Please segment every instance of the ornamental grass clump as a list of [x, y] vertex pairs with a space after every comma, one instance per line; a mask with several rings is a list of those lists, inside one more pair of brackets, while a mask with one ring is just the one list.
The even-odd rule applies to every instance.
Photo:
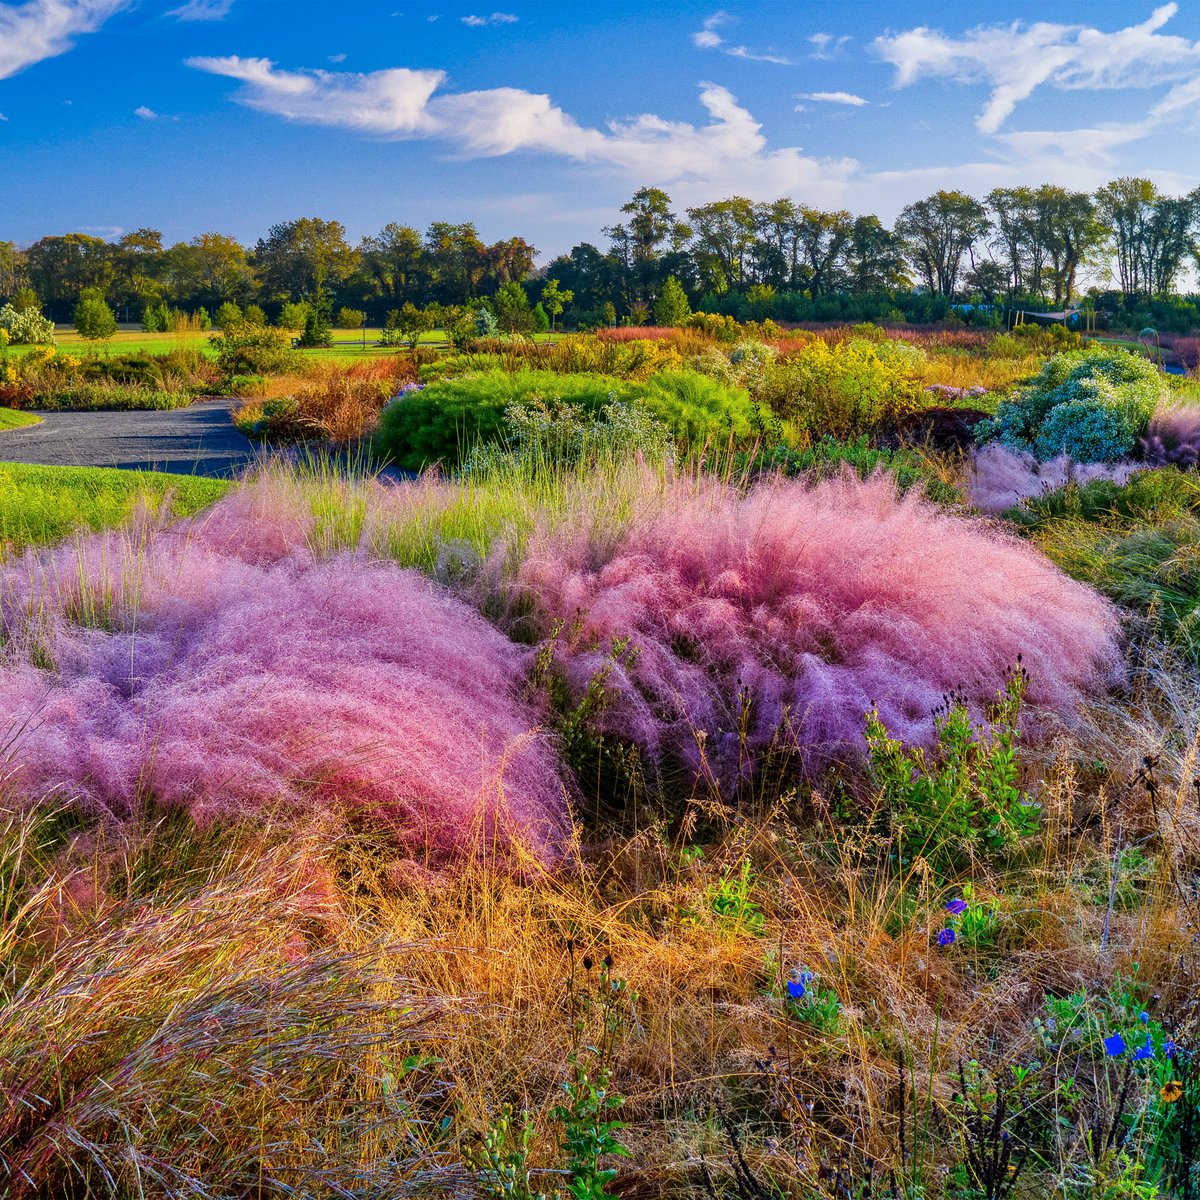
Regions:
[[14, 560], [0, 574], [5, 649], [0, 665], [0, 695], [13, 785], [27, 803], [59, 796], [91, 813], [127, 818], [147, 802], [186, 809], [198, 820], [273, 807], [349, 810], [424, 856], [443, 857], [488, 841], [525, 843], [544, 853], [565, 828], [565, 802], [555, 756], [522, 700], [523, 652], [468, 607], [416, 572], [342, 552], [353, 533], [296, 508], [294, 495], [267, 480], [238, 491], [207, 514], [175, 528], [144, 524]]
[[998, 407], [995, 417], [980, 423], [976, 433], [981, 441], [997, 440], [1019, 452], [1032, 452], [1041, 462], [1066, 454], [1079, 462], [1113, 462], [1131, 454], [1167, 391], [1157, 367], [1143, 357], [1114, 349], [1065, 352], [1051, 358], [1032, 382]]
[[973, 708], [986, 704], [1021, 655], [1030, 675], [1029, 698], [1033, 706], [1067, 719], [1084, 689], [1110, 679], [1118, 661], [1115, 612], [1095, 592], [1068, 579], [1017, 539], [937, 510], [912, 492], [902, 497], [890, 478], [845, 476], [809, 487], [797, 481], [763, 483], [747, 495], [714, 481], [647, 478], [639, 504], [623, 528], [615, 530], [602, 512], [585, 511], [532, 534], [512, 588], [512, 600], [528, 609], [515, 627], [551, 642], [556, 668], [578, 703], [602, 680], [601, 732], [634, 744], [651, 763], [681, 762], [691, 773], [728, 783], [754, 772], [765, 754], [782, 746], [812, 768], [864, 751], [864, 718], [873, 705], [885, 727], [907, 744], [928, 744], [934, 734], [933, 712], [952, 691]]

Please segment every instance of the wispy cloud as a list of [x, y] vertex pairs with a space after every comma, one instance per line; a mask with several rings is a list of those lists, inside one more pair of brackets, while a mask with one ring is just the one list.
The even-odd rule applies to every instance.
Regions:
[[105, 21], [131, 4], [133, 0], [29, 0], [15, 7], [6, 4], [0, 7], [0, 79], [7, 78], [36, 63], [62, 54], [73, 46], [75, 37], [96, 31]]
[[516, 23], [519, 19], [516, 15], [502, 12], [493, 12], [490, 16], [468, 15], [461, 18], [462, 23], [472, 27], [481, 27], [512, 24]]
[[869, 104], [868, 100], [855, 94], [843, 91], [830, 91], [826, 92], [803, 93], [797, 95], [797, 99], [855, 107], [861, 107]]
[[810, 57], [827, 61], [834, 59], [852, 39], [849, 35], [833, 35], [822, 31], [809, 36], [808, 41], [814, 47]]
[[719, 10], [703, 20], [701, 29], [692, 34], [692, 44], [701, 49], [716, 49], [730, 56], [750, 61], [763, 62], [786, 66], [793, 65], [790, 60], [769, 50], [765, 51], [751, 50], [747, 45], [731, 45], [716, 30], [735, 22], [735, 18], [723, 10]]
[[990, 96], [976, 118], [976, 126], [982, 133], [997, 133], [1019, 104], [1045, 85], [1062, 90], [1094, 90], [1146, 88], [1179, 83], [1158, 108], [1162, 116], [1200, 100], [1200, 42], [1158, 32], [1177, 14], [1178, 5], [1170, 3], [1155, 9], [1146, 21], [1107, 33], [1092, 26], [1037, 22], [978, 27], [956, 38], [923, 26], [878, 38], [872, 44], [877, 54], [896, 68], [896, 86], [903, 87], [929, 77], [947, 78], [960, 83], [985, 83], [990, 89]]
[[134, 115], [144, 120], [151, 121], [157, 120], [159, 115], [158, 113], [146, 106], [140, 106], [134, 110]]
[[167, 13], [181, 21], [219, 21], [224, 19], [232, 8], [233, 0], [188, 0], [183, 5]]
[[466, 157], [494, 157], [519, 152], [537, 152], [614, 171], [641, 184], [677, 185], [681, 195], [711, 197], [729, 190], [769, 197], [806, 189], [834, 195], [858, 168], [852, 159], [816, 159], [795, 147], [769, 148], [760, 123], [723, 86], [701, 83], [699, 100], [709, 119], [696, 125], [648, 114], [608, 122], [602, 129], [583, 125], [545, 96], [510, 87], [458, 93], [442, 91], [447, 79], [444, 71], [398, 68], [365, 74], [283, 70], [267, 59], [230, 57], [189, 59], [192, 67], [239, 81], [244, 86], [235, 99], [253, 108], [294, 121], [342, 128], [383, 138], [438, 140]]

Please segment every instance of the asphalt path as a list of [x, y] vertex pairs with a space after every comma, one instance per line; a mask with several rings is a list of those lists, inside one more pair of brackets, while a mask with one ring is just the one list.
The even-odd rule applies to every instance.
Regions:
[[224, 478], [238, 473], [260, 456], [257, 447], [235, 429], [230, 419], [231, 399], [213, 399], [198, 402], [182, 409], [164, 410], [41, 413], [42, 424], [0, 432], [0, 461], [48, 465], [151, 469]]

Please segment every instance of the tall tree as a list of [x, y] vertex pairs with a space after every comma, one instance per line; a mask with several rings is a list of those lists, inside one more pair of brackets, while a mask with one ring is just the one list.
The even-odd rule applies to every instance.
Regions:
[[986, 234], [990, 226], [986, 211], [979, 201], [962, 192], [942, 190], [903, 209], [896, 223], [896, 231], [905, 241], [910, 259], [930, 292], [948, 297], [954, 294], [965, 257], [973, 264], [973, 248], [977, 240]]
[[388, 308], [394, 308], [406, 301], [416, 301], [424, 296], [430, 280], [430, 267], [420, 233], [413, 227], [392, 222], [388, 224], [375, 236], [364, 238], [360, 246], [362, 264], [376, 291]]
[[0, 298], [9, 299], [25, 284], [27, 278], [25, 257], [13, 241], [0, 241]]
[[1096, 207], [1099, 218], [1108, 231], [1111, 241], [1111, 248], [1116, 260], [1119, 286], [1129, 304], [1149, 286], [1144, 277], [1143, 249], [1151, 207], [1157, 196], [1157, 190], [1151, 180], [1135, 177], [1121, 177], [1096, 191]]
[[56, 319], [65, 318], [73, 309], [85, 288], [98, 288], [107, 293], [115, 275], [118, 248], [97, 237], [80, 233], [42, 238], [27, 249], [25, 255], [30, 282]]
[[309, 299], [321, 302], [357, 268], [358, 254], [347, 242], [344, 227], [340, 222], [314, 218], [301, 218], [272, 226], [266, 239], [259, 239], [253, 254], [253, 264], [259, 273], [265, 290], [272, 298]]
[[694, 235], [692, 251], [703, 286], [718, 292], [737, 290], [746, 279], [747, 265], [751, 261], [757, 238], [759, 223], [758, 207], [746, 197], [735, 197], [687, 209]]
[[851, 292], [860, 294], [891, 291], [911, 287], [911, 281], [907, 274], [903, 242], [897, 235], [886, 229], [876, 215], [859, 216], [853, 223], [846, 251], [846, 283]]
[[1071, 302], [1075, 294], [1079, 268], [1096, 254], [1106, 241], [1107, 232], [1096, 216], [1096, 208], [1090, 196], [1054, 185], [1042, 185], [1033, 192], [1033, 207], [1038, 244], [1047, 262], [1055, 305]]
[[446, 222], [433, 222], [426, 233], [424, 242], [426, 258], [431, 272], [434, 299], [444, 304], [461, 304], [479, 295], [479, 290], [486, 268], [486, 247], [480, 239], [473, 223], [454, 224]]

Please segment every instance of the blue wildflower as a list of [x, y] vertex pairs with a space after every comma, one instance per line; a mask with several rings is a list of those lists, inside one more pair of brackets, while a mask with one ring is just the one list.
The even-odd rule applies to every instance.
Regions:
[[1146, 1025], [1149, 1023], [1150, 1017], [1147, 1011], [1143, 1011], [1139, 1013], [1138, 1018], [1141, 1024]]
[[1168, 1037], [1164, 1044], [1164, 1053], [1166, 1057], [1171, 1058], [1175, 1056], [1176, 1044], [1173, 1038]]
[[940, 946], [948, 946], [954, 943], [956, 939], [956, 934], [954, 930], [950, 928], [945, 928], [939, 932], [937, 940]]
[[793, 981], [787, 982], [787, 990], [790, 998], [798, 1001], [805, 997], [807, 990], [805, 983]]
[[1153, 1048], [1151, 1035], [1147, 1033], [1144, 1044], [1136, 1049], [1134, 1053], [1135, 1060], [1144, 1060], [1153, 1056]]
[[1113, 1057], [1122, 1054], [1126, 1049], [1126, 1044], [1124, 1039], [1120, 1033], [1114, 1033], [1103, 1040], [1103, 1045], [1106, 1053]]
[[967, 911], [968, 905], [964, 899], [956, 898], [946, 903], [945, 907], [947, 911], [953, 915], [960, 915]]

